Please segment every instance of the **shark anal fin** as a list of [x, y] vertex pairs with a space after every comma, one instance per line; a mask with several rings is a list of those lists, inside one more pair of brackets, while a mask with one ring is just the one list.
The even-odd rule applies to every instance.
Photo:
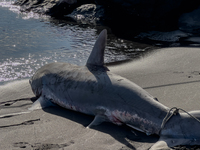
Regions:
[[88, 128], [92, 128], [90, 127], [98, 125], [105, 121], [105, 117], [104, 117], [100, 115], [96, 115], [94, 119], [87, 127]]
[[51, 101], [47, 99], [43, 96], [41, 95], [32, 105], [30, 108], [27, 109], [33, 111], [31, 110], [35, 110], [40, 109], [52, 106], [54, 106], [54, 105]]

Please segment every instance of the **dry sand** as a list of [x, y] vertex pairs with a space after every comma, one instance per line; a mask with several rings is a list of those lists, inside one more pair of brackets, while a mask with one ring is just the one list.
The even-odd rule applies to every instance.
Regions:
[[[42, 110], [33, 111], [33, 112], [20, 115], [3, 117], [4, 115], [12, 113], [27, 111], [27, 108], [30, 107], [34, 99], [30, 100], [31, 97], [34, 97], [29, 85], [28, 80], [23, 80], [19, 81], [16, 81], [0, 86], [0, 150], [27, 150], [34, 149], [43, 150], [48, 149], [73, 150], [118, 150], [137, 149], [143, 150], [147, 149], [159, 139], [155, 136], [146, 136], [145, 134], [135, 131], [132, 133], [130, 128], [122, 126], [117, 126], [110, 123], [104, 123], [92, 129], [86, 129], [85, 127], [92, 121], [93, 117], [57, 107], [53, 107]], [[169, 107], [179, 107], [188, 111], [200, 108], [200, 66], [200, 48], [168, 48], [166, 49], [157, 50], [147, 56], [131, 62], [114, 66], [109, 66], [109, 69], [113, 72], [127, 78], [141, 86], [154, 96], [158, 98], [159, 101]], [[28, 99], [16, 100], [21, 98], [30, 98]]]

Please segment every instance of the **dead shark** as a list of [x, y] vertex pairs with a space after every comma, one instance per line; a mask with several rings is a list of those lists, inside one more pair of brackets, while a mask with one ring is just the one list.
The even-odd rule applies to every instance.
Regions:
[[[137, 130], [145, 133], [148, 135], [155, 134], [160, 135], [160, 140], [152, 146], [151, 150], [164, 149], [178, 145], [195, 145], [200, 143], [200, 124], [197, 118], [200, 118], [200, 111], [190, 112], [195, 119], [190, 116], [186, 113], [179, 113], [178, 110], [176, 115], [167, 107], [157, 101], [146, 91], [134, 83], [125, 78], [110, 72], [108, 68], [104, 64], [104, 51], [106, 46], [107, 36], [107, 31], [103, 30], [100, 34], [89, 57], [85, 66], [78, 66], [66, 63], [61, 63], [57, 62], [48, 64], [38, 69], [30, 80], [30, 84], [33, 92], [38, 98], [33, 104], [30, 110], [41, 109], [56, 104], [64, 108], [95, 116], [94, 120], [87, 126], [89, 127], [100, 124], [105, 121], [120, 125], [125, 124]], [[170, 118], [166, 119], [166, 115], [170, 115]]]

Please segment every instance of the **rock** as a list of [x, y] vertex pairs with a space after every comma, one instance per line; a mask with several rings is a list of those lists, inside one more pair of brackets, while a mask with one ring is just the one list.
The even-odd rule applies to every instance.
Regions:
[[72, 18], [75, 21], [82, 24], [87, 24], [94, 25], [99, 24], [103, 21], [104, 13], [104, 8], [102, 6], [93, 4], [87, 4], [83, 5], [75, 9], [71, 14], [65, 16]]
[[183, 31], [195, 33], [199, 33], [200, 29], [200, 6], [199, 8], [189, 13], [185, 13], [182, 15], [181, 16], [179, 19], [179, 29]]

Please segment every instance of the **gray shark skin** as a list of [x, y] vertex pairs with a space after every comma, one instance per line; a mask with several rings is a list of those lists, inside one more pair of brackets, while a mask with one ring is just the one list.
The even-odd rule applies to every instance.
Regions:
[[[52, 102], [64, 108], [95, 116], [94, 120], [87, 126], [89, 127], [100, 124], [105, 121], [107, 122], [111, 122], [118, 125], [125, 124], [148, 135], [152, 134], [156, 134], [160, 135], [160, 140], [150, 149], [166, 149], [170, 147], [182, 144], [182, 145], [191, 144], [200, 144], [200, 123], [190, 117], [185, 113], [179, 113], [168, 121], [163, 129], [161, 131], [161, 124], [170, 109], [157, 101], [150, 94], [134, 83], [125, 78], [110, 72], [106, 66], [104, 66], [104, 54], [107, 38], [107, 31], [103, 30], [100, 34], [85, 66], [78, 66], [66, 63], [58, 63], [58, 62], [45, 65], [36, 71], [35, 75], [30, 80], [30, 84], [34, 93], [38, 99], [29, 110], [41, 109], [52, 105]], [[200, 111], [191, 112], [195, 117], [200, 118]]]

